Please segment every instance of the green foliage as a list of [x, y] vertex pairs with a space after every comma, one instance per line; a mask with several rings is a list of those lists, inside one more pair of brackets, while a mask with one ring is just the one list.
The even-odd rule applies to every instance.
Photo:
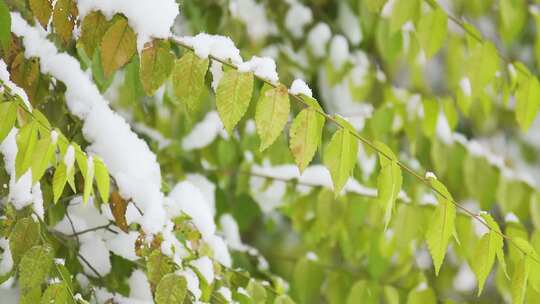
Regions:
[[438, 203], [430, 220], [428, 229], [427, 230], [426, 239], [431, 256], [432, 256], [435, 273], [438, 275], [447, 250], [447, 249], [451, 236], [455, 234], [455, 228], [456, 208], [452, 201], [452, 197], [444, 185], [435, 179], [431, 178], [428, 182], [437, 190]]
[[397, 159], [389, 147], [379, 141], [375, 143], [379, 151], [379, 158], [381, 170], [377, 179], [378, 199], [381, 206], [384, 210], [384, 216], [385, 228], [388, 227], [394, 207], [397, 198], [401, 189], [402, 179], [401, 170], [397, 162]]
[[484, 234], [477, 244], [474, 253], [474, 258], [471, 260], [472, 268], [476, 275], [478, 280], [478, 294], [481, 294], [485, 281], [493, 266], [496, 256], [501, 257], [502, 261], [500, 266], [504, 265], [503, 240], [500, 229], [497, 224], [489, 214], [487, 214], [482, 217], [491, 230]]
[[27, 217], [22, 219], [18, 220], [13, 228], [9, 237], [9, 241], [11, 253], [13, 260], [16, 264], [20, 261], [21, 257], [29, 251], [31, 247], [38, 242], [39, 238], [39, 227], [38, 223], [34, 222], [32, 218]]
[[0, 105], [0, 142], [2, 142], [9, 133], [14, 125], [16, 120], [17, 110], [18, 107], [16, 102], [2, 102]]
[[183, 277], [173, 274], [167, 274], [160, 280], [157, 286], [156, 291], [155, 300], [157, 304], [183, 303], [185, 298], [187, 289], [186, 286], [186, 281]]
[[429, 13], [422, 16], [421, 17], [418, 24], [418, 31], [419, 41], [427, 57], [429, 58], [436, 54], [442, 46], [446, 39], [447, 35], [447, 26], [448, 20], [446, 13], [442, 9], [438, 8], [433, 10]]
[[8, 51], [11, 38], [11, 19], [10, 12], [4, 0], [0, 0], [0, 46], [4, 53]]
[[179, 100], [185, 104], [190, 113], [197, 113], [201, 109], [200, 101], [201, 95], [203, 91], [205, 82], [204, 80], [209, 64], [209, 59], [202, 59], [198, 57], [191, 51], [186, 51], [181, 58], [176, 60], [172, 73], [172, 79], [175, 95]]
[[337, 116], [334, 118], [344, 127], [335, 132], [330, 141], [325, 148], [323, 156], [324, 163], [330, 172], [334, 186], [334, 190], [336, 194], [340, 192], [348, 180], [356, 164], [356, 159], [358, 148], [358, 140], [353, 136], [352, 127], [347, 121]]
[[530, 76], [525, 79], [519, 82], [516, 94], [516, 107], [515, 111], [517, 120], [522, 130], [527, 131], [532, 123], [537, 114], [540, 109], [540, 84], [538, 80], [535, 76]]
[[260, 146], [259, 150], [263, 151], [269, 147], [277, 138], [283, 130], [288, 119], [290, 108], [288, 91], [286, 87], [282, 85], [274, 88], [270, 87], [263, 88], [259, 99], [257, 102], [255, 117], [256, 128], [260, 139]]
[[289, 136], [290, 140], [289, 144], [290, 150], [301, 173], [312, 160], [317, 150], [321, 143], [321, 139], [325, 120], [323, 116], [318, 113], [317, 110], [322, 110], [316, 100], [306, 96], [302, 96], [301, 98], [308, 103], [308, 107], [300, 111], [300, 112], [294, 119], [289, 130]]
[[232, 135], [233, 130], [236, 125], [244, 115], [249, 106], [253, 89], [253, 72], [242, 73], [235, 70], [230, 70], [225, 72], [220, 81], [216, 93], [216, 105], [217, 109], [225, 128], [230, 135]]

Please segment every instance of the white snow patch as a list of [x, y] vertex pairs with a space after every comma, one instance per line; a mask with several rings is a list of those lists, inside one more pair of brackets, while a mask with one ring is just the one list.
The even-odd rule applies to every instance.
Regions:
[[253, 56], [250, 60], [242, 63], [238, 65], [238, 71], [243, 72], [247, 72], [251, 71], [257, 76], [270, 82], [274, 84], [278, 83], [279, 79], [278, 75], [276, 71], [276, 63], [272, 58], [268, 57], [263, 57]]
[[205, 33], [200, 33], [195, 36], [187, 36], [176, 38], [180, 41], [194, 48], [195, 54], [201, 58], [207, 58], [211, 55], [222, 60], [230, 60], [233, 64], [238, 64], [242, 62], [240, 52], [236, 47], [233, 41], [228, 37], [216, 35], [212, 35]]
[[294, 95], [303, 94], [307, 96], [312, 97], [312, 91], [306, 83], [301, 79], [295, 79], [292, 84], [290, 90], [289, 88], [289, 93], [293, 94]]
[[184, 137], [182, 141], [182, 145], [183, 149], [187, 151], [204, 148], [212, 143], [220, 133], [223, 137], [227, 136], [219, 115], [216, 111], [209, 111], [205, 116], [203, 120], [198, 123], [194, 126], [189, 134]]
[[106, 0], [79, 0], [77, 3], [79, 14], [81, 20], [89, 13], [96, 10], [100, 10], [109, 19], [113, 17], [115, 13], [123, 13], [127, 18], [129, 24], [137, 34], [137, 47], [140, 52], [143, 48], [145, 43], [151, 40], [151, 38], [167, 38], [172, 35], [170, 30], [174, 23], [175, 19], [179, 12], [178, 3], [174, 0], [133, 1], [127, 0], [118, 0], [114, 1]]
[[294, 38], [299, 38], [303, 36], [304, 32], [304, 27], [308, 24], [312, 22], [313, 16], [310, 8], [298, 2], [294, 1], [291, 5], [285, 17], [285, 25], [288, 30]]
[[313, 54], [317, 57], [323, 57], [326, 53], [326, 47], [332, 35], [331, 31], [328, 25], [325, 23], [320, 22], [312, 28], [308, 34], [307, 41], [310, 47]]

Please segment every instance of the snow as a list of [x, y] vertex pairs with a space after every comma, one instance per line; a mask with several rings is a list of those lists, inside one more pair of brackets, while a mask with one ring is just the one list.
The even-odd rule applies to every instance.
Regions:
[[0, 238], [0, 248], [3, 250], [0, 261], [0, 276], [2, 276], [9, 272], [13, 267], [13, 260], [11, 254], [9, 243], [9, 240], [5, 238]]
[[332, 34], [329, 26], [325, 23], [320, 22], [312, 28], [308, 34], [307, 41], [309, 45], [314, 56], [319, 57], [317, 58], [323, 57], [326, 53], [326, 48], [327, 44], [330, 39]]
[[242, 21], [246, 26], [246, 30], [250, 38], [257, 41], [265, 39], [267, 36], [276, 32], [276, 27], [268, 19], [266, 15], [266, 9], [264, 5], [253, 0], [231, 0], [229, 3], [229, 10], [232, 16]]
[[301, 79], [295, 79], [292, 84], [290, 90], [289, 88], [289, 93], [295, 95], [303, 94], [307, 96], [312, 97], [312, 91], [306, 83]]
[[66, 171], [70, 171], [73, 167], [75, 159], [75, 153], [74, 149], [72, 145], [69, 145], [64, 156], [63, 161], [66, 167]]
[[227, 302], [227, 303], [231, 303], [233, 302], [232, 297], [232, 293], [230, 289], [224, 286], [222, 286], [216, 291], [221, 294]]
[[240, 251], [244, 251], [248, 248], [242, 243], [240, 235], [238, 226], [235, 220], [232, 215], [228, 214], [223, 214], [220, 218], [219, 222], [221, 230], [223, 233], [228, 246], [232, 249]]
[[53, 129], [50, 133], [51, 140], [51, 144], [54, 145], [57, 143], [58, 137], [58, 133], [54, 130]]
[[310, 251], [311, 252], [307, 252], [306, 257], [308, 260], [313, 261], [318, 261], [318, 257], [314, 252]]
[[330, 46], [330, 59], [335, 69], [340, 69], [349, 57], [349, 46], [346, 38], [341, 35], [336, 35], [332, 40]]
[[137, 269], [130, 275], [129, 282], [130, 292], [129, 294], [130, 298], [143, 300], [151, 302], [153, 298], [149, 283], [146, 276], [144, 272], [138, 269]]
[[190, 216], [193, 222], [200, 232], [205, 240], [211, 239], [216, 229], [213, 219], [211, 207], [198, 187], [188, 181], [184, 181], [175, 185], [171, 192], [169, 194], [166, 204], [166, 208], [169, 219], [181, 215], [182, 212]]
[[[46, 39], [46, 33], [39, 27], [32, 27], [27, 24], [18, 13], [12, 13], [12, 31], [17, 35], [22, 37], [25, 48], [25, 56], [30, 57], [34, 56], [39, 58], [42, 72], [47, 73], [66, 84], [66, 99], [69, 111], [83, 120], [83, 134], [86, 140], [92, 144], [86, 150], [100, 156], [118, 185], [121, 195], [126, 199], [132, 199], [145, 214], [139, 222], [147, 233], [156, 233], [163, 227], [165, 220], [165, 214], [162, 203], [164, 199], [161, 189], [161, 176], [160, 169], [155, 156], [144, 141], [137, 137], [125, 120], [109, 108], [108, 103], [101, 95], [88, 74], [82, 71], [77, 60], [66, 53], [59, 53], [53, 43]], [[149, 12], [149, 20], [153, 18], [153, 14]], [[120, 4], [110, 4], [115, 8]], [[98, 5], [107, 1], [99, 1]]]
[[466, 77], [460, 80], [459, 84], [462, 91], [466, 97], [470, 97], [472, 94], [472, 90], [470, 80]]
[[278, 75], [276, 71], [276, 65], [275, 61], [271, 58], [267, 57], [263, 57], [253, 56], [250, 60], [242, 63], [238, 65], [238, 71], [243, 72], [247, 72], [251, 71], [258, 77], [262, 79], [266, 80], [274, 84], [278, 83], [279, 79]]
[[[111, 264], [109, 258], [109, 251], [104, 241], [99, 238], [87, 238], [81, 241], [81, 245], [79, 249], [79, 253], [101, 276], [107, 275], [111, 270]], [[96, 275], [92, 269], [79, 257], [80, 264], [83, 266], [84, 272], [88, 275], [95, 277]]]
[[124, 232], [119, 233], [113, 238], [106, 241], [106, 245], [108, 249], [115, 254], [124, 258], [131, 261], [135, 261], [139, 258], [136, 254], [135, 249], [135, 243], [139, 235], [138, 232], [132, 231], [128, 233], [122, 233]]
[[308, 24], [312, 22], [313, 16], [311, 10], [306, 6], [296, 1], [292, 1], [291, 5], [285, 17], [285, 26], [294, 38], [299, 38], [303, 36], [304, 32], [304, 27]]
[[205, 116], [203, 120], [195, 125], [192, 129], [190, 133], [184, 137], [182, 141], [182, 145], [183, 149], [187, 151], [204, 148], [212, 143], [220, 133], [222, 137], [226, 137], [227, 135], [217, 111], [209, 111]]
[[223, 70], [222, 65], [219, 61], [212, 60], [211, 63], [210, 67], [210, 71], [212, 76], [212, 81], [211, 86], [215, 93], [216, 92], [220, 81], [222, 76], [223, 76]]
[[357, 45], [363, 40], [362, 29], [358, 18], [353, 12], [354, 10], [348, 5], [346, 1], [342, 1], [339, 6], [337, 22], [339, 26], [342, 31], [353, 45]]
[[189, 268], [185, 268], [187, 269], [180, 271], [178, 271], [175, 273], [185, 278], [187, 283], [187, 288], [191, 294], [195, 297], [195, 300], [197, 300], [201, 297], [202, 293], [202, 292], [199, 288], [199, 280], [197, 276], [193, 270]]
[[76, 2], [81, 20], [92, 11], [99, 10], [110, 20], [115, 13], [123, 13], [127, 18], [129, 24], [137, 34], [137, 45], [139, 52], [143, 49], [145, 43], [151, 40], [151, 38], [168, 38], [171, 34], [170, 30], [174, 23], [175, 19], [179, 12], [178, 3], [174, 0], [133, 1], [127, 0], [118, 0], [114, 1], [106, 0], [80, 0]]
[[[3, 86], [7, 86], [11, 91], [14, 94], [18, 95], [22, 100], [26, 106], [29, 110], [32, 110], [32, 108], [25, 91], [10, 80], [10, 75], [8, 71], [7, 70], [7, 66], [3, 60], [4, 59], [0, 59], [0, 82]], [[0, 88], [0, 92], [4, 91]]]
[[454, 278], [453, 282], [453, 286], [457, 291], [466, 292], [473, 291], [476, 287], [476, 277], [470, 268], [468, 264], [464, 262], [461, 265], [457, 274]]
[[224, 60], [228, 60], [235, 64], [238, 64], [242, 62], [240, 52], [236, 47], [233, 41], [228, 37], [217, 35], [212, 35], [205, 33], [200, 33], [195, 36], [186, 36], [176, 38], [181, 42], [193, 47], [196, 55], [201, 58], [207, 58], [211, 56]]
[[518, 218], [514, 213], [510, 212], [505, 215], [505, 222], [508, 223], [519, 223], [519, 219]]
[[425, 178], [428, 179], [437, 179], [436, 175], [432, 172], [431, 171], [427, 171], [425, 175]]
[[[17, 150], [18, 150], [16, 140], [18, 129], [13, 128], [8, 134], [4, 140], [0, 145], [0, 151], [3, 155], [5, 168], [10, 177], [9, 184], [9, 191], [8, 200], [12, 203], [15, 208], [19, 210], [31, 204], [36, 197], [41, 194], [39, 187], [32, 187], [32, 179], [31, 168], [26, 172], [17, 180], [16, 175], [15, 165]], [[38, 206], [37, 212], [42, 213]], [[38, 192], [40, 193], [34, 193], [34, 191]]]
[[381, 12], [381, 16], [387, 18], [391, 17], [393, 8], [395, 4], [396, 0], [388, 0], [383, 7]]
[[213, 264], [209, 257], [204, 256], [190, 262], [192, 263], [190, 264], [195, 267], [204, 278], [207, 283], [210, 284], [212, 283], [214, 279], [214, 275]]

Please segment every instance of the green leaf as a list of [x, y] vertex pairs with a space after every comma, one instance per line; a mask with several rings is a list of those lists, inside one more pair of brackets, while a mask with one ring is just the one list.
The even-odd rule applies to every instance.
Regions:
[[230, 70], [225, 72], [220, 81], [216, 93], [216, 104], [218, 112], [226, 130], [230, 135], [236, 125], [244, 115], [248, 108], [252, 96], [253, 86], [253, 72], [244, 73], [234, 70]]
[[186, 295], [187, 287], [186, 289], [187, 284], [185, 278], [174, 274], [167, 274], [162, 278], [157, 286], [155, 296], [155, 300], [157, 304], [164, 304], [183, 303]]
[[417, 17], [419, 16], [420, 12], [421, 0], [395, 0], [392, 10], [391, 14], [390, 25], [390, 29], [392, 33], [397, 32], [407, 21], [411, 21], [415, 23]]
[[516, 118], [520, 127], [523, 131], [527, 131], [537, 115], [537, 114], [540, 109], [540, 85], [538, 79], [534, 76], [529, 76], [529, 77], [520, 82], [516, 92], [516, 105], [515, 110]]
[[41, 304], [63, 304], [72, 303], [69, 291], [67, 287], [66, 283], [62, 282], [63, 283], [56, 283], [49, 285], [43, 294], [41, 300]]
[[360, 280], [355, 283], [352, 287], [348, 295], [346, 304], [353, 304], [357, 303], [361, 299], [363, 303], [373, 304], [380, 303], [377, 299], [377, 295], [375, 294], [375, 290], [371, 290], [372, 285], [365, 280]]
[[313, 99], [306, 96], [302, 99], [310, 99], [316, 104], [315, 108], [311, 106], [304, 109], [299, 113], [293, 121], [290, 127], [289, 132], [290, 141], [289, 142], [289, 147], [296, 163], [301, 173], [312, 160], [321, 142], [322, 134], [325, 121], [324, 117], [315, 111], [320, 108], [317, 102]]
[[381, 169], [377, 180], [378, 200], [385, 212], [384, 218], [385, 228], [388, 227], [394, 207], [395, 203], [401, 189], [402, 181], [402, 177], [401, 170], [397, 162], [397, 159], [391, 149], [382, 142], [374, 142], [379, 151], [379, 158]]
[[251, 279], [248, 284], [246, 288], [247, 293], [249, 294], [251, 299], [252, 303], [261, 304], [267, 303], [266, 302], [267, 296], [266, 291], [263, 285], [258, 282], [254, 279]]
[[99, 11], [95, 11], [86, 15], [81, 25], [81, 35], [79, 39], [81, 42], [83, 47], [86, 54], [89, 58], [93, 58], [95, 50], [100, 45], [102, 38], [106, 32], [109, 25], [104, 15]]
[[41, 25], [46, 30], [51, 16], [52, 10], [52, 5], [50, 0], [29, 0], [29, 5], [32, 12]]
[[256, 107], [255, 120], [257, 132], [261, 140], [260, 151], [263, 151], [273, 143], [281, 133], [288, 119], [290, 108], [289, 97], [287, 87], [280, 85], [275, 88], [270, 88], [262, 91]]
[[520, 304], [524, 302], [525, 294], [527, 287], [527, 283], [530, 271], [526, 266], [526, 262], [525, 259], [520, 259], [517, 263], [514, 270], [510, 284], [510, 289], [512, 297], [512, 303], [516, 304]]
[[145, 93], [150, 96], [161, 86], [170, 75], [174, 61], [174, 56], [170, 51], [170, 45], [168, 41], [158, 39], [148, 43], [142, 51], [141, 57], [140, 78]]
[[[66, 166], [64, 162], [60, 162], [60, 163], [56, 169], [53, 176], [53, 199], [54, 203], [57, 203], [59, 199], [63, 192], [66, 183], [68, 178], [67, 175], [67, 170]], [[73, 171], [73, 168], [70, 170]]]
[[56, 143], [53, 143], [50, 134], [41, 138], [36, 144], [35, 148], [33, 152], [31, 170], [32, 168], [32, 183], [39, 181], [51, 163], [53, 159], [54, 153], [56, 149]]
[[68, 42], [71, 39], [73, 30], [78, 13], [76, 3], [71, 0], [57, 0], [54, 7], [52, 24], [53, 24], [55, 31], [60, 37], [64, 43]]
[[19, 267], [19, 282], [22, 294], [26, 294], [34, 288], [39, 287], [43, 281], [47, 278], [50, 269], [53, 263], [54, 253], [52, 248], [46, 244], [42, 246], [34, 246], [27, 251], [22, 258]]
[[446, 40], [447, 36], [447, 22], [448, 22], [446, 13], [440, 8], [436, 8], [436, 9], [422, 16], [418, 24], [418, 33], [419, 41], [424, 51], [427, 58], [431, 58], [441, 47]]
[[439, 106], [436, 100], [430, 99], [423, 99], [423, 109], [424, 117], [422, 121], [422, 128], [425, 135], [430, 138], [435, 134], [439, 111]]
[[134, 31], [130, 28], [126, 19], [121, 17], [114, 19], [112, 24], [108, 29], [103, 36], [100, 47], [102, 64], [105, 78], [107, 77], [125, 64], [130, 61], [130, 60], [136, 52], [136, 37]]
[[0, 104], [0, 143], [2, 143], [13, 127], [15, 123], [17, 115], [17, 102], [4, 102]]
[[10, 235], [9, 240], [10, 248], [13, 261], [17, 264], [24, 253], [25, 253], [38, 241], [39, 237], [39, 227], [38, 223], [34, 222], [32, 218], [29, 217], [18, 220], [13, 229]]
[[173, 266], [172, 262], [169, 257], [165, 256], [158, 250], [154, 250], [149, 256], [146, 263], [147, 273], [148, 280], [152, 286], [157, 286], [157, 285], [165, 275], [169, 273], [173, 270]]
[[353, 171], [356, 163], [358, 148], [358, 142], [351, 132], [352, 128], [349, 123], [339, 117], [335, 117], [340, 123], [344, 127], [335, 132], [324, 151], [323, 160], [324, 164], [330, 172], [334, 187], [334, 191], [337, 195], [345, 185]]
[[94, 165], [94, 170], [95, 178], [98, 190], [103, 202], [107, 204], [109, 200], [110, 184], [110, 177], [107, 168], [100, 157], [94, 155], [93, 159]]
[[17, 179], [21, 176], [30, 168], [32, 161], [33, 152], [37, 141], [37, 136], [38, 128], [37, 123], [33, 121], [33, 122], [27, 124], [19, 130], [19, 132], [17, 135], [17, 145], [18, 151], [16, 157], [16, 173]]
[[407, 299], [407, 304], [435, 304], [437, 303], [437, 299], [434, 292], [431, 288], [427, 288], [427, 289], [418, 290], [416, 289], [411, 291], [408, 296]]
[[295, 302], [288, 296], [284, 294], [277, 296], [274, 301], [273, 304], [294, 304]]
[[192, 114], [198, 112], [201, 107], [200, 100], [205, 84], [205, 77], [209, 63], [208, 59], [202, 59], [198, 57], [191, 51], [186, 51], [184, 55], [176, 61], [172, 73], [172, 78], [175, 96], [181, 101], [186, 104], [187, 108]]
[[0, 0], [0, 46], [4, 53], [4, 54], [8, 52], [9, 47], [11, 39], [11, 17], [9, 9], [4, 1], [5, 0]]
[[488, 233], [484, 234], [476, 246], [473, 257], [471, 261], [471, 267], [477, 276], [478, 284], [478, 294], [479, 296], [482, 292], [485, 281], [491, 270], [495, 260], [496, 255], [503, 251], [503, 239], [500, 233], [501, 232], [497, 224], [489, 214], [484, 214], [482, 217], [491, 229]]
[[300, 304], [301, 303], [317, 303], [319, 299], [319, 292], [324, 279], [324, 273], [322, 268], [314, 262], [306, 258], [302, 258], [296, 263], [294, 270], [292, 283], [293, 293]]
[[470, 57], [467, 63], [468, 73], [472, 88], [472, 95], [476, 97], [481, 96], [485, 86], [494, 78], [496, 73], [499, 69], [499, 58], [497, 50], [491, 42], [484, 42], [484, 43], [474, 48]]
[[452, 197], [444, 185], [435, 179], [430, 179], [431, 185], [441, 193], [437, 193], [438, 200], [438, 204], [430, 221], [428, 228], [426, 237], [429, 251], [432, 257], [436, 275], [438, 274], [446, 253], [450, 238], [455, 232], [455, 220], [456, 214], [455, 205], [450, 200]]
[[84, 174], [84, 182], [83, 199], [83, 203], [87, 203], [90, 196], [93, 192], [93, 188], [94, 172], [95, 172], [94, 165], [93, 157], [91, 156], [87, 158], [86, 172]]

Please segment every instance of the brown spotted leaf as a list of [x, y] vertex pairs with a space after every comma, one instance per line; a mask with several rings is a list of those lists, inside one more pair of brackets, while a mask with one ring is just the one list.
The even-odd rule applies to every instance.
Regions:
[[57, 0], [57, 1], [54, 7], [52, 24], [53, 24], [55, 31], [60, 37], [65, 44], [71, 39], [72, 33], [78, 14], [77, 5], [71, 0]]
[[128, 225], [126, 219], [127, 201], [123, 199], [117, 191], [112, 191], [110, 198], [110, 208], [112, 213], [115, 220], [116, 225], [125, 232], [129, 231], [128, 230]]
[[119, 17], [121, 18], [116, 18], [103, 36], [101, 44], [101, 57], [103, 69], [105, 77], [109, 77], [112, 73], [130, 61], [130, 60], [136, 52], [136, 37], [134, 31], [130, 28], [126, 19]]
[[88, 57], [93, 58], [94, 51], [99, 45], [103, 36], [107, 30], [109, 24], [106, 19], [104, 15], [99, 11], [95, 11], [87, 15], [82, 22], [81, 27], [81, 33], [80, 40]]
[[32, 12], [41, 25], [42, 27], [46, 29], [50, 19], [52, 11], [52, 5], [50, 0], [29, 0], [30, 10], [31, 8]]

